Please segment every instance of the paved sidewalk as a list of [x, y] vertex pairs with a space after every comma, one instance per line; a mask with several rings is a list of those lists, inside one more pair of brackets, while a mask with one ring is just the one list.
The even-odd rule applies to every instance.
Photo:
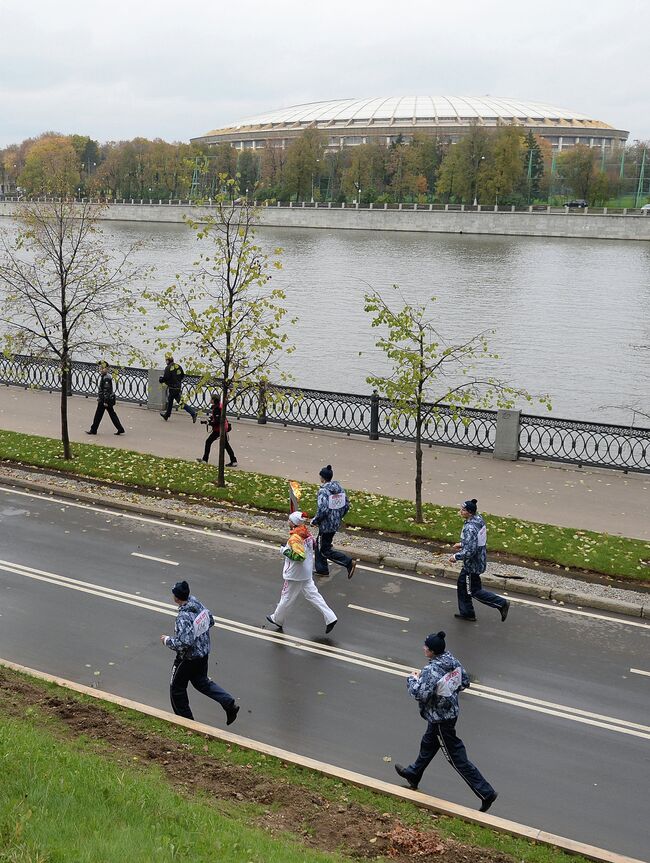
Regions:
[[[425, 449], [423, 461], [423, 494], [425, 501], [454, 506], [464, 499], [477, 497], [481, 511], [533, 521], [599, 531], [650, 540], [650, 477], [600, 469], [575, 469], [549, 463], [506, 462], [456, 449], [437, 447]], [[334, 466], [335, 476], [348, 488], [414, 499], [414, 449], [409, 443], [384, 441], [370, 442], [366, 438], [271, 425], [260, 426], [251, 421], [235, 420], [230, 440], [241, 468], [316, 483], [319, 469], [328, 462]], [[202, 454], [205, 426], [193, 425], [186, 412], [174, 413], [166, 424], [155, 411], [119, 403], [116, 408], [127, 433], [117, 438], [106, 414], [96, 438], [83, 433], [90, 425], [96, 404], [93, 398], [72, 397], [69, 403], [69, 418], [72, 440], [194, 460]], [[54, 437], [60, 436], [59, 401], [56, 394], [0, 387], [0, 428]], [[216, 458], [216, 443], [211, 457]]]

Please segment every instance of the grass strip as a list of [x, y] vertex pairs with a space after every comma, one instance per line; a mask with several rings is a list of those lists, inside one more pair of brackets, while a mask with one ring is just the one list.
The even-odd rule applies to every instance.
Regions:
[[[60, 440], [0, 430], [0, 459], [22, 464], [54, 469], [79, 476], [102, 479], [183, 496], [197, 496], [262, 510], [286, 512], [288, 507], [287, 479], [239, 470], [228, 474], [226, 488], [214, 486], [215, 469], [204, 464], [91, 444], [74, 444], [74, 461], [64, 462]], [[645, 563], [650, 557], [650, 543], [641, 540], [484, 514], [488, 526], [490, 549], [528, 560], [534, 565], [549, 563], [567, 569], [579, 569], [619, 578], [650, 581], [650, 567]], [[456, 542], [462, 523], [456, 508], [427, 504], [423, 507], [425, 524], [414, 523], [414, 502], [360, 491], [350, 491], [352, 508], [346, 519], [347, 526], [361, 528], [448, 543]], [[317, 485], [303, 483], [305, 508], [313, 511], [317, 490]]]
[[[4, 668], [0, 670], [0, 703], [10, 698], [12, 715], [0, 716], [0, 750], [3, 754], [3, 781], [0, 785], [0, 863], [96, 863], [191, 860], [195, 863], [217, 860], [275, 863], [348, 861], [349, 857], [303, 848], [290, 833], [273, 840], [263, 831], [249, 826], [260, 808], [258, 803], [228, 801], [189, 792], [182, 795], [175, 792], [157, 766], [124, 764], [130, 751], [112, 751], [113, 739], [69, 738], [74, 733], [52, 714], [48, 699], [67, 704], [75, 702], [96, 714], [96, 729], [106, 728], [101, 716], [111, 714], [125, 731], [131, 729], [150, 745], [180, 749], [199, 760], [213, 759], [216, 764], [241, 766], [254, 775], [256, 783], [288, 784], [300, 790], [296, 800], [306, 799], [312, 793], [341, 811], [351, 811], [350, 806], [393, 817], [425, 837], [434, 833], [478, 849], [471, 859], [483, 860], [482, 849], [525, 863], [587, 863], [583, 857], [444, 815], [433, 819], [430, 812], [407, 801], [382, 795], [268, 756], [225, 743], [108, 702], [102, 702], [51, 683]], [[29, 690], [43, 693], [41, 700], [29, 696]], [[460, 862], [468, 859], [465, 851], [456, 858]]]
[[73, 743], [62, 741], [27, 721], [3, 718], [0, 722], [0, 745], [3, 753], [0, 792], [0, 861], [21, 861], [93, 863], [145, 863], [183, 860], [198, 863], [225, 859], [231, 863], [329, 863], [347, 858], [311, 850], [285, 837], [279, 839], [221, 812], [207, 801], [187, 798], [175, 792], [155, 769], [128, 769], [112, 760], [86, 751]]

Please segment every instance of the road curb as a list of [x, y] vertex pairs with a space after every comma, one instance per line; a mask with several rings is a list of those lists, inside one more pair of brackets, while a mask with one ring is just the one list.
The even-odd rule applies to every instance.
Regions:
[[643, 861], [546, 832], [541, 829], [480, 812], [458, 804], [385, 782], [248, 738], [195, 721], [183, 718], [163, 710], [14, 663], [0, 657], [0, 666], [90, 697], [98, 701], [105, 701], [199, 733], [223, 742], [236, 745], [241, 748], [261, 753], [386, 796], [409, 801], [420, 807], [527, 840], [559, 849], [568, 853], [604, 863], [643, 863]]
[[[138, 514], [173, 523], [184, 523], [207, 529], [232, 533], [271, 543], [282, 543], [287, 539], [284, 531], [258, 527], [217, 517], [209, 518], [188, 513], [175, 515], [165, 512], [154, 506], [126, 501], [118, 501], [110, 497], [95, 493], [64, 489], [42, 482], [20, 478], [4, 476], [0, 471], [0, 483], [95, 505]], [[627, 616], [650, 619], [650, 594], [647, 603], [642, 606], [621, 600], [564, 589], [557, 589], [522, 580], [514, 580], [498, 575], [486, 575], [481, 578], [485, 585], [513, 593], [531, 595], [558, 603], [563, 603], [612, 612]], [[458, 571], [405, 557], [379, 554], [348, 545], [345, 550], [351, 556], [361, 561], [435, 578], [457, 579]]]

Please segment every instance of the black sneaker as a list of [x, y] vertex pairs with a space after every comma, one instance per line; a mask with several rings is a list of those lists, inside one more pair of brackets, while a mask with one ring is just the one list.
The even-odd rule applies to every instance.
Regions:
[[496, 791], [487, 798], [483, 800], [481, 805], [479, 809], [480, 812], [487, 812], [498, 797], [498, 793]]
[[335, 626], [337, 622], [337, 620], [332, 621], [334, 622], [329, 623], [326, 627], [326, 634], [328, 634], [332, 631]]
[[224, 466], [229, 467], [237, 467], [238, 463], [235, 459]]
[[88, 430], [85, 433], [89, 435], [96, 435], [97, 433], [96, 431]]
[[125, 434], [125, 430], [123, 429], [119, 431], [117, 431], [114, 433], [117, 437], [118, 436]]
[[501, 620], [503, 623], [506, 619], [508, 615], [510, 607], [510, 601], [506, 600], [506, 601], [505, 605], [500, 609], [501, 618]]
[[402, 765], [396, 763], [394, 766], [396, 771], [400, 777], [404, 779], [412, 790], [417, 790], [418, 784], [408, 772]]
[[196, 459], [197, 462], [207, 463], [207, 460], [201, 457]]
[[192, 420], [193, 424], [196, 424], [197, 418], [197, 412], [193, 412], [192, 415]]
[[271, 615], [267, 615], [266, 620], [274, 626], [276, 627], [278, 632], [282, 632], [283, 631], [283, 627], [275, 622]]
[[455, 613], [454, 616], [455, 618], [471, 622], [476, 622], [477, 620], [476, 616], [469, 616], [463, 615], [459, 613]]
[[356, 561], [352, 560], [348, 567], [347, 566], [348, 579], [352, 578], [354, 574], [356, 569], [357, 563]]
[[227, 720], [226, 725], [228, 726], [232, 724], [236, 720], [238, 713], [241, 707], [233, 703], [226, 711], [226, 716]]
[[160, 412], [159, 416], [160, 415], [166, 422], [168, 419], [168, 417], [164, 414], [166, 413]]

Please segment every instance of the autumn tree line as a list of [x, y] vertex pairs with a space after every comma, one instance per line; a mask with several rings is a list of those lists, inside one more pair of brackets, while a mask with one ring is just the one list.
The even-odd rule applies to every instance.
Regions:
[[556, 154], [547, 141], [514, 124], [487, 128], [477, 124], [456, 144], [417, 131], [408, 141], [399, 137], [389, 146], [371, 143], [331, 150], [323, 133], [310, 128], [285, 148], [237, 149], [226, 143], [211, 147], [138, 138], [101, 144], [87, 136], [47, 133], [0, 150], [0, 193], [36, 196], [59, 193], [63, 177], [63, 189], [70, 197], [152, 200], [216, 198], [222, 191], [219, 178], [238, 176], [240, 194], [252, 200], [360, 202], [380, 204], [401, 202], [500, 205], [524, 205], [536, 202], [560, 203], [568, 197], [583, 198], [595, 207], [638, 192], [640, 176], [644, 203], [650, 180], [650, 158], [646, 171], [648, 178], [643, 185], [645, 143], [637, 142], [624, 148], [603, 151], [580, 145]]

